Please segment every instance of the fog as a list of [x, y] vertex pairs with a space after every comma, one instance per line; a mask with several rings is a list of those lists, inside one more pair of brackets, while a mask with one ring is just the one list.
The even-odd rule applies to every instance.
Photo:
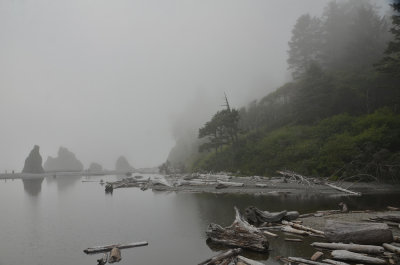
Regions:
[[147, 167], [160, 165], [166, 158], [181, 128], [200, 123], [222, 105], [225, 91], [232, 105], [237, 108], [271, 91], [289, 79], [286, 61], [291, 29], [300, 15], [306, 13], [313, 15], [320, 14], [327, 1], [323, 0], [249, 1], [235, 0], [203, 1], [143, 0], [92, 1], [84, 0], [56, 1], [52, 0], [0, 0], [0, 115], [1, 125], [0, 148], [0, 170], [22, 170], [24, 159], [35, 144], [39, 144], [44, 162], [49, 155], [55, 156], [60, 145], [64, 146], [76, 154], [87, 168], [90, 162], [99, 162], [106, 168], [112, 169], [118, 156], [124, 155], [134, 167]]

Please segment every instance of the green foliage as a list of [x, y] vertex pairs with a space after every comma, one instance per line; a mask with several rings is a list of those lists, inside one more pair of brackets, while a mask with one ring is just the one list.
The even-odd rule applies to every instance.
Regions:
[[378, 177], [383, 180], [398, 178], [400, 162], [400, 138], [400, 115], [394, 113], [387, 108], [376, 110], [373, 114], [356, 117], [345, 114], [339, 115], [323, 120], [317, 124], [304, 126], [295, 125], [287, 126], [268, 132], [249, 133], [239, 139], [238, 147], [234, 150], [228, 146], [217, 154], [209, 154], [197, 162], [194, 168], [196, 170], [228, 170], [244, 174], [261, 175], [271, 175], [277, 170], [287, 168], [303, 174], [328, 177], [334, 175], [336, 178], [361, 174], [370, 174]]

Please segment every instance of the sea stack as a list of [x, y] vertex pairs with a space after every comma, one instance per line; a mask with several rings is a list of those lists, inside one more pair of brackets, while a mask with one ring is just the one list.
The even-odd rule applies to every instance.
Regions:
[[121, 156], [117, 159], [115, 169], [117, 171], [133, 172], [134, 171], [134, 167], [131, 166], [128, 161], [124, 156]]
[[49, 156], [44, 164], [44, 169], [48, 172], [78, 172], [83, 171], [84, 167], [82, 163], [76, 158], [75, 154], [70, 151], [66, 148], [64, 147], [60, 147], [58, 151], [58, 156], [54, 158], [50, 156]]
[[39, 152], [40, 147], [37, 145], [36, 144], [28, 156], [25, 161], [24, 167], [22, 171], [24, 173], [35, 173], [37, 174], [44, 173], [44, 170], [42, 166], [42, 158]]

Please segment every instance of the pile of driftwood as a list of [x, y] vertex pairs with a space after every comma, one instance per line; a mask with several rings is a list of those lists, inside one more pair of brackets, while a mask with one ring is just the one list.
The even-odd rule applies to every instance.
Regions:
[[125, 244], [116, 244], [103, 246], [99, 246], [88, 248], [84, 250], [84, 253], [88, 254], [92, 254], [103, 253], [103, 257], [97, 260], [98, 264], [99, 265], [103, 265], [107, 263], [107, 262], [111, 263], [118, 262], [121, 260], [121, 253], [120, 249], [124, 249], [137, 247], [146, 246], [148, 245], [148, 242], [143, 241], [145, 242], [140, 242]]
[[[394, 236], [392, 231], [387, 224], [383, 223], [344, 222], [335, 221], [331, 220], [327, 220], [324, 232], [325, 237], [328, 242], [314, 242], [311, 245], [319, 250], [309, 259], [302, 257], [297, 257], [279, 258], [286, 264], [296, 263], [299, 264], [324, 265], [332, 264], [335, 265], [348, 265], [348, 263], [365, 264], [399, 264], [400, 256], [400, 237]], [[400, 220], [400, 215], [391, 215], [377, 216], [369, 221], [384, 221], [388, 220], [391, 222]]]

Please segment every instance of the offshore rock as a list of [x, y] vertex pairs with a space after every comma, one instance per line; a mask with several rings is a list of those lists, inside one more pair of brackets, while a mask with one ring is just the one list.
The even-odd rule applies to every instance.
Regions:
[[134, 167], [132, 167], [124, 156], [120, 156], [117, 160], [116, 162], [115, 169], [117, 171], [133, 172], [135, 170]]
[[37, 145], [35, 145], [28, 156], [25, 161], [24, 167], [22, 171], [24, 173], [44, 173], [44, 171], [42, 165], [42, 158], [39, 152], [40, 147]]
[[50, 156], [48, 158], [44, 164], [44, 168], [46, 171], [53, 172], [78, 172], [83, 171], [84, 168], [82, 163], [77, 159], [74, 153], [70, 152], [67, 148], [63, 147], [60, 147], [58, 151], [58, 156], [54, 158]]
[[90, 164], [89, 169], [90, 172], [96, 172], [101, 171], [103, 170], [102, 165], [101, 165], [97, 163], [94, 162]]

